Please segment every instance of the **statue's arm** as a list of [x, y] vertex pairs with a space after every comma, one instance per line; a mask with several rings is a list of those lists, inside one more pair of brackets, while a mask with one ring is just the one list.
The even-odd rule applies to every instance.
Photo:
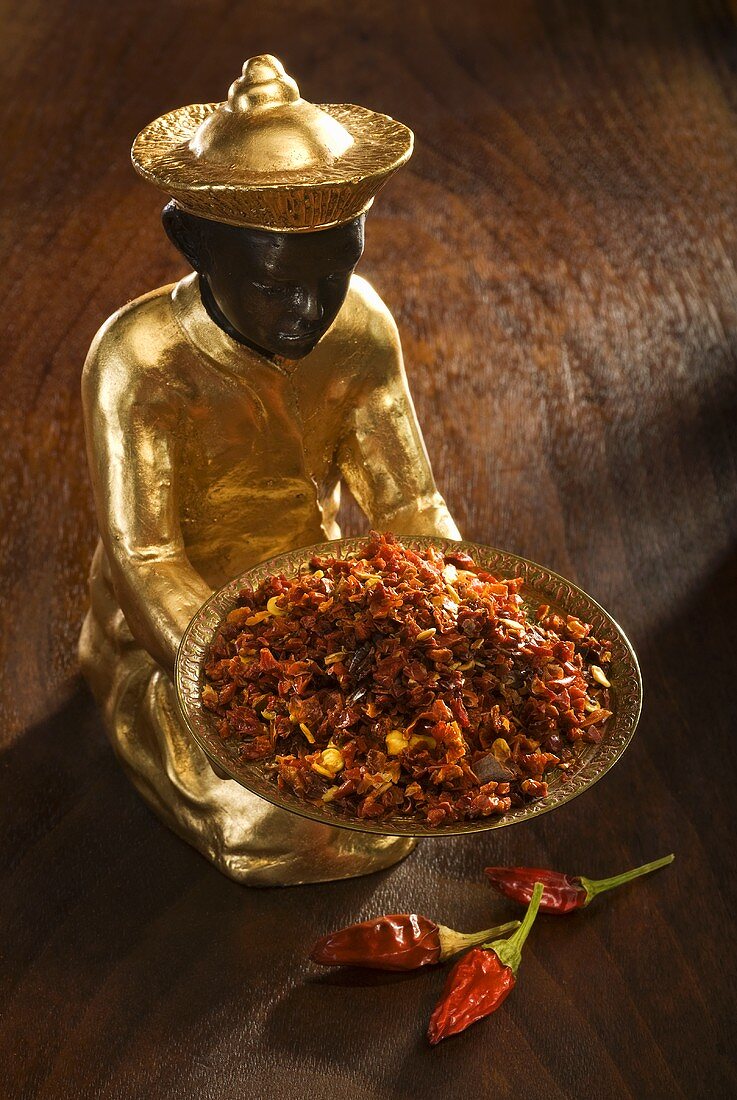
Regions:
[[372, 338], [361, 366], [361, 382], [338, 453], [339, 467], [349, 489], [375, 528], [408, 534], [431, 534], [456, 539], [461, 536], [443, 498], [437, 489], [407, 381], [398, 331], [391, 314], [376, 296], [376, 323], [372, 325]]
[[192, 566], [185, 553], [175, 505], [176, 479], [176, 408], [172, 398], [156, 378], [138, 370], [122, 349], [110, 348], [111, 340], [93, 343], [83, 374], [82, 388], [88, 455], [101, 537], [109, 559], [115, 591], [129, 628], [138, 643], [167, 671], [172, 672], [178, 643], [191, 617], [212, 591]]

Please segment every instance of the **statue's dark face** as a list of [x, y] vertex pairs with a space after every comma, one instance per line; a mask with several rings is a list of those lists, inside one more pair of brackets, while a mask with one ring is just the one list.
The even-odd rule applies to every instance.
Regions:
[[163, 211], [163, 223], [170, 238], [200, 274], [203, 301], [213, 319], [233, 338], [264, 352], [298, 360], [310, 352], [332, 324], [346, 296], [352, 273], [362, 254], [364, 239], [364, 216], [336, 228], [307, 233], [281, 233], [230, 226], [191, 215], [171, 202]]

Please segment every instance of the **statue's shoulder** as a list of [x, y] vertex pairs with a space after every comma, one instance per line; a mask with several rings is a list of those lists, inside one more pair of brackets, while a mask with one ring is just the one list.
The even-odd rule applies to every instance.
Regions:
[[365, 278], [354, 274], [351, 279], [346, 300], [339, 316], [345, 329], [375, 345], [395, 347], [400, 343], [396, 324], [389, 309], [377, 292]]
[[173, 313], [171, 295], [173, 287], [169, 285], [157, 289], [131, 301], [111, 315], [100, 328], [92, 341], [84, 366], [83, 384], [91, 388], [104, 375], [114, 374], [123, 382], [144, 370], [152, 371], [158, 369], [180, 336]]

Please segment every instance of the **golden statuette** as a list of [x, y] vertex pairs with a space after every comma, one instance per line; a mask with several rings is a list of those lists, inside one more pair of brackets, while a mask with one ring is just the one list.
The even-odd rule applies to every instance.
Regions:
[[343, 482], [375, 528], [456, 538], [460, 535], [435, 485], [407, 384], [396, 325], [386, 306], [367, 282], [353, 273], [362, 251], [365, 213], [385, 180], [412, 154], [412, 132], [392, 119], [357, 106], [308, 104], [276, 58], [265, 54], [247, 61], [224, 103], [188, 106], [154, 121], [135, 139], [132, 156], [136, 169], [171, 198], [162, 215], [166, 232], [195, 270], [188, 277], [135, 299], [108, 319], [93, 341], [84, 366], [82, 388], [88, 455], [101, 535], [89, 577], [91, 604], [80, 638], [81, 666], [101, 707], [113, 746], [132, 782], [161, 819], [230, 877], [252, 885], [296, 884], [355, 876], [389, 866], [409, 853], [413, 838], [373, 836], [312, 821], [279, 808], [215, 772], [187, 729], [178, 709], [172, 678], [177, 648], [188, 623], [214, 590], [266, 558], [341, 535], [336, 519]]

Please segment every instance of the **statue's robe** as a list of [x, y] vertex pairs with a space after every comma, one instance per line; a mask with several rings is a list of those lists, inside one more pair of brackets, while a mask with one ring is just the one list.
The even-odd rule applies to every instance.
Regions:
[[458, 537], [457, 529], [435, 486], [406, 381], [397, 330], [389, 311], [366, 281], [354, 275], [345, 302], [331, 328], [309, 355], [298, 361], [272, 360], [233, 340], [213, 322], [202, 305], [196, 274], [135, 300], [110, 318], [95, 338], [84, 368], [83, 393], [89, 458], [101, 534], [90, 576], [91, 605], [80, 639], [81, 666], [103, 711], [112, 744], [137, 789], [165, 822], [231, 877], [249, 884], [267, 885], [329, 880], [366, 873], [390, 865], [412, 849], [412, 839], [372, 836], [317, 824], [272, 806], [232, 781], [218, 778], [181, 722], [171, 678], [176, 647], [188, 621], [210, 592], [258, 562], [287, 550], [341, 536], [336, 519], [343, 480], [375, 529]]

